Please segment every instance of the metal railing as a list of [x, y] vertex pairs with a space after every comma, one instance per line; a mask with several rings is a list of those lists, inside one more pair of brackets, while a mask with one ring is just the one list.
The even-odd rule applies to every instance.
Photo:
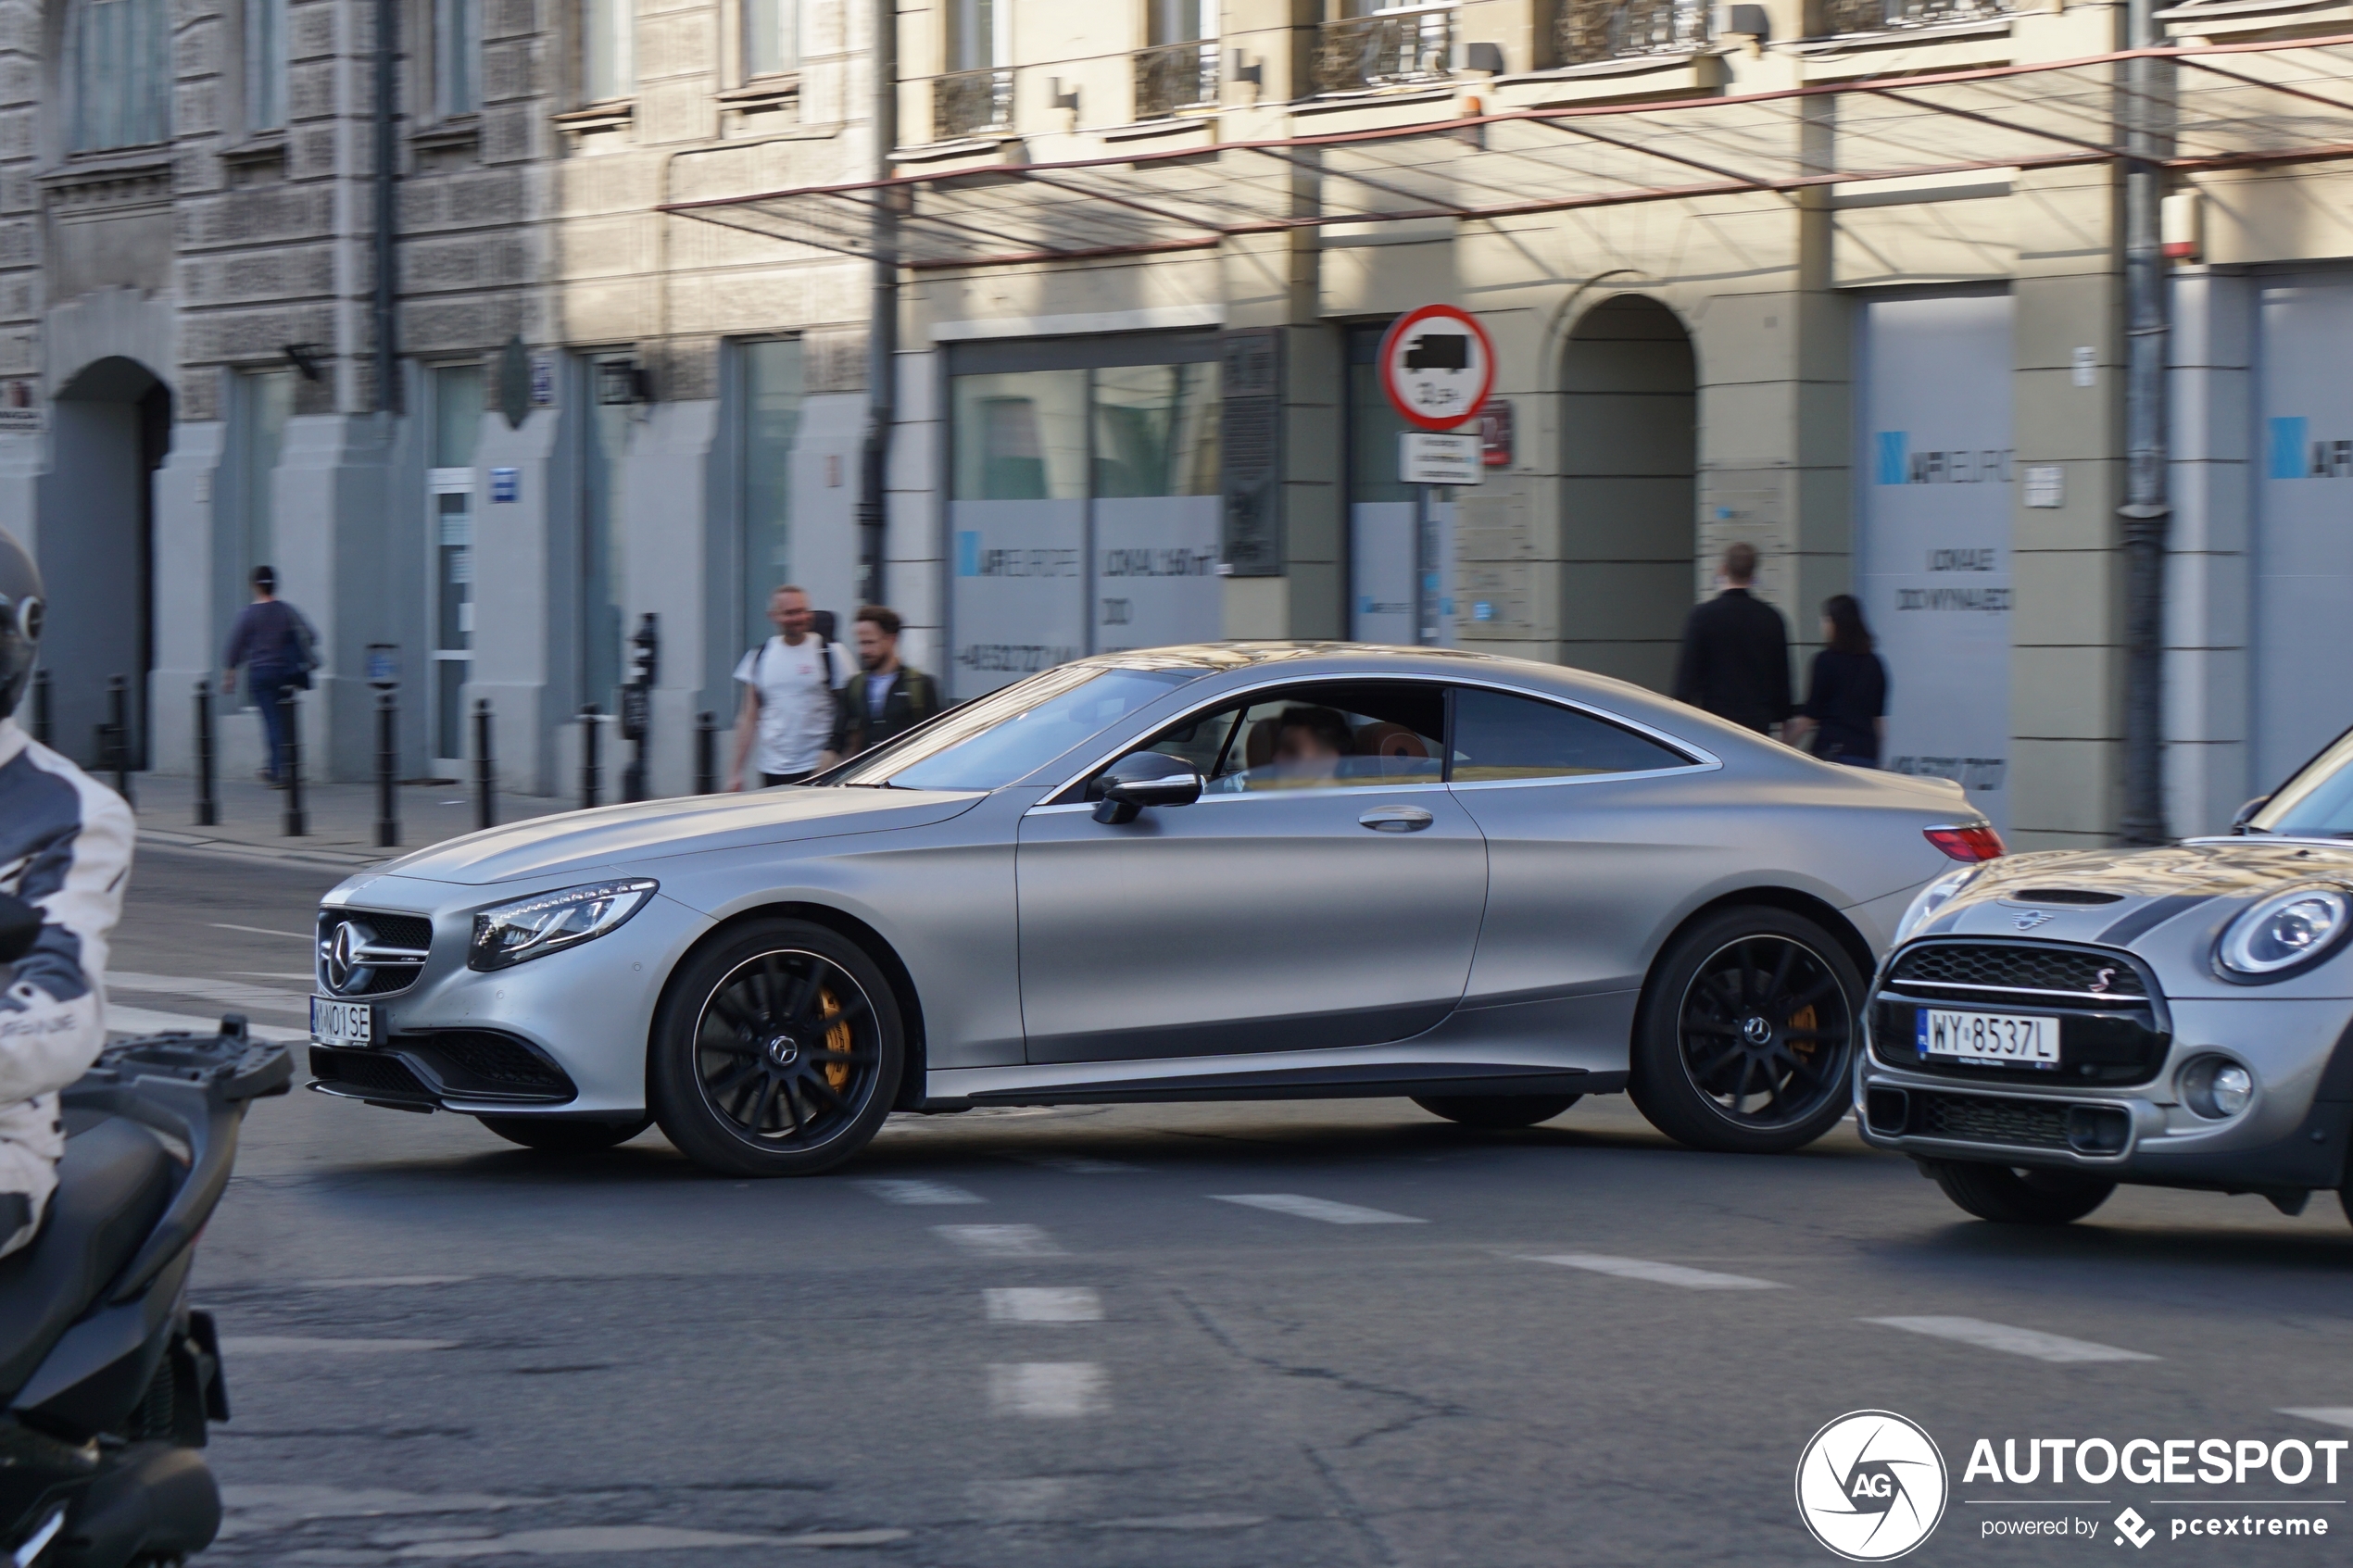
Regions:
[[1009, 69], [993, 68], [946, 74], [935, 79], [933, 100], [934, 136], [945, 140], [1011, 128], [1013, 117], [1013, 74]]
[[1219, 46], [1214, 41], [1194, 41], [1153, 46], [1138, 52], [1133, 56], [1135, 101], [1133, 114], [1138, 121], [1164, 119], [1182, 109], [1215, 105], [1219, 94]]
[[1566, 0], [1557, 17], [1557, 44], [1564, 66], [1631, 56], [1692, 54], [1708, 41], [1708, 7], [1700, 0]]
[[1322, 93], [1342, 93], [1398, 85], [1447, 81], [1454, 15], [1452, 7], [1390, 11], [1321, 24], [1316, 64], [1316, 86]]
[[2012, 0], [1821, 0], [1819, 33], [1829, 35], [1919, 28], [1957, 22], [1996, 19], [2009, 15], [2017, 8]]

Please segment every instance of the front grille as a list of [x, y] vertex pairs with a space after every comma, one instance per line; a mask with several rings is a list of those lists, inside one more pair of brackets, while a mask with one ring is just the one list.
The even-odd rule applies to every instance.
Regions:
[[395, 994], [411, 986], [422, 973], [423, 960], [371, 965], [358, 968], [346, 986], [334, 987], [328, 975], [327, 950], [337, 926], [348, 919], [371, 933], [371, 946], [427, 954], [432, 945], [433, 927], [430, 919], [413, 914], [322, 908], [317, 921], [318, 953], [313, 966], [321, 989], [331, 995], [353, 997], [371, 997]]
[[1912, 1094], [1908, 1132], [1914, 1135], [2010, 1147], [2064, 1149], [2069, 1147], [2067, 1133], [2068, 1108], [2064, 1103], [1917, 1091]]
[[456, 1070], [444, 1085], [453, 1092], [459, 1091], [458, 1074], [499, 1090], [571, 1097], [574, 1087], [561, 1072], [518, 1039], [490, 1031], [447, 1031], [412, 1040], [404, 1038], [397, 1042], [403, 1048], [414, 1048], [438, 1065]]
[[1890, 983], [1904, 988], [1959, 988], [2067, 993], [2108, 998], [2145, 999], [2148, 994], [2138, 971], [2125, 958], [2083, 950], [2028, 944], [1939, 942], [1916, 946], [1901, 955], [1890, 975]]
[[310, 1071], [320, 1081], [358, 1092], [429, 1104], [434, 1098], [406, 1064], [396, 1058], [371, 1051], [335, 1049], [313, 1046], [310, 1052]]

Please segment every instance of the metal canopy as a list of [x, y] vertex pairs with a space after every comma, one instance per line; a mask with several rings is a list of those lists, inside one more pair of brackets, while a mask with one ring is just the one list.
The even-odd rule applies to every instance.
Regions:
[[[921, 270], [1206, 249], [1227, 238], [1340, 224], [1435, 219], [1487, 220], [1637, 202], [1794, 192], [1838, 182], [2117, 161], [2134, 124], [2158, 136], [2160, 168], [2188, 172], [2353, 156], [2353, 34], [2318, 39], [2125, 51], [2050, 63], [1854, 81], [1759, 94], [1508, 112], [1441, 122], [1043, 164], [1004, 165], [666, 204], [661, 209], [841, 254], [872, 257], [883, 235], [902, 264]], [[2149, 94], [2129, 88], [2125, 61], [2168, 61]]]

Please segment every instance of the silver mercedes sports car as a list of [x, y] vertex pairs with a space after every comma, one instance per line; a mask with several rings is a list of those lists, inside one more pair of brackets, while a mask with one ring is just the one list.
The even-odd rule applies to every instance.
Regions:
[[2313, 1190], [2337, 1190], [2353, 1218], [2346, 1152], [2353, 1110], [2353, 734], [2349, 731], [2273, 795], [2249, 803], [2233, 834], [2144, 851], [2032, 853], [1957, 870], [1928, 886], [1906, 913], [1877, 983], [1858, 1084], [1867, 1141], [1911, 1155], [1963, 1210], [1995, 1223], [2062, 1224], [2092, 1212], [2121, 1182], [2264, 1195], [2286, 1213], [2299, 1213]]
[[853, 1155], [890, 1112], [1071, 1102], [1402, 1096], [1461, 1123], [1521, 1127], [1557, 1114], [1581, 1095], [1629, 1089], [1654, 1123], [1692, 1146], [1767, 1152], [1807, 1143], [1848, 1111], [1865, 974], [1914, 893], [1950, 865], [2001, 852], [1999, 840], [1952, 784], [1836, 767], [1627, 684], [1559, 668], [1481, 655], [1348, 645], [1214, 645], [1081, 659], [973, 701], [800, 787], [577, 811], [457, 839], [346, 881], [321, 907], [311, 1066], [321, 1090], [377, 1104], [461, 1111], [533, 1148], [601, 1148], [659, 1121], [673, 1143], [706, 1166], [739, 1174], [809, 1173]]

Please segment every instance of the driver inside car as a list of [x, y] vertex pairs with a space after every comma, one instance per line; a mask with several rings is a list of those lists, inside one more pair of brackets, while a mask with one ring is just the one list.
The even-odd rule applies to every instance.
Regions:
[[11, 968], [0, 967], [0, 1257], [20, 1249], [37, 1234], [65, 1147], [57, 1092], [82, 1075], [105, 1043], [103, 981], [109, 935], [118, 920], [136, 829], [127, 805], [69, 761], [30, 737], [14, 717], [34, 667], [45, 600], [31, 557], [9, 535], [0, 531], [0, 894], [21, 899], [40, 914], [39, 935]]
[[1278, 721], [1273, 758], [1275, 778], [1282, 784], [1295, 786], [1328, 783], [1337, 778], [1342, 759], [1354, 754], [1354, 736], [1345, 719], [1337, 711], [1327, 707], [1297, 707], [1285, 709]]

